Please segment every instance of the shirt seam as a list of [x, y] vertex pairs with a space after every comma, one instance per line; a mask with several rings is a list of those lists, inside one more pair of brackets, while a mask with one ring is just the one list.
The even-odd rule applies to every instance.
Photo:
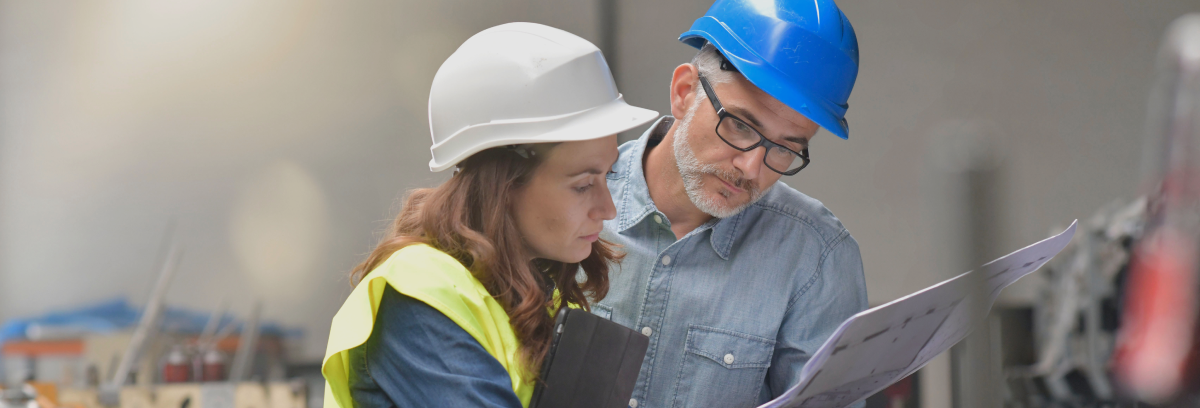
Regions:
[[776, 340], [731, 330], [696, 324], [689, 324], [689, 335], [694, 328], [697, 331], [704, 331], [728, 335], [771, 345], [773, 347], [777, 344]]
[[831, 239], [826, 239], [826, 234], [823, 234], [820, 228], [816, 224], [806, 217], [798, 215], [780, 208], [775, 205], [760, 202], [755, 204], [755, 206], [767, 211], [771, 211], [778, 214], [786, 216], [811, 228], [821, 238], [822, 244], [828, 246], [840, 237], [841, 233], [845, 231], [844, 227]]
[[838, 235], [835, 242], [827, 247], [821, 254], [814, 274], [804, 285], [793, 294], [792, 298], [788, 300], [788, 305], [785, 311], [785, 315], [790, 314], [793, 306], [800, 298], [804, 296], [814, 283], [823, 275], [824, 263], [828, 256], [833, 252], [843, 243], [849, 235], [847, 230], [843, 229]]
[[370, 366], [369, 347], [364, 347], [362, 351], [362, 356], [363, 360], [362, 365], [364, 373], [374, 386], [379, 387], [378, 381], [374, 379], [374, 375], [370, 371]]
[[619, 233], [627, 229], [630, 203], [630, 188], [628, 180], [628, 175], [627, 173], [629, 170], [627, 165], [625, 170], [626, 174], [620, 176], [617, 180], [622, 184], [618, 187], [621, 189], [621, 202], [622, 208], [620, 212], [621, 216], [620, 222], [618, 226], [620, 228]]
[[677, 377], [671, 391], [671, 395], [673, 395], [671, 407], [675, 407], [680, 405], [680, 399], [683, 395], [679, 390], [687, 360], [686, 350], [687, 346], [691, 341], [692, 331], [688, 330], [685, 336], [684, 342], [685, 352], [679, 363], [679, 366], [677, 370]]
[[[709, 242], [713, 244], [713, 248], [722, 260], [728, 260], [733, 245], [734, 237], [739, 229], [742, 220], [745, 216], [745, 210], [732, 217], [735, 218], [727, 221], [734, 223], [726, 229], [728, 229], [728, 234], [723, 233], [723, 238], [716, 235], [718, 231], [717, 225], [714, 225], [711, 229], [713, 235]], [[713, 240], [714, 238], [722, 241], [719, 243]]]
[[630, 148], [630, 153], [623, 172], [619, 178], [622, 184], [622, 204], [623, 208], [622, 215], [622, 221], [620, 225], [621, 231], [625, 231], [632, 227], [631, 208], [633, 204], [632, 191], [631, 185], [635, 171], [634, 167], [640, 159], [639, 154], [644, 155], [644, 144], [638, 145], [641, 140], [636, 140], [634, 146]]

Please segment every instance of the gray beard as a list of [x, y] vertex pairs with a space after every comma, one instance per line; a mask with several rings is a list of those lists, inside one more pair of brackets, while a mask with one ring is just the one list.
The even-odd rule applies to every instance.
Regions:
[[[684, 184], [685, 190], [690, 200], [700, 211], [717, 218], [727, 218], [737, 214], [760, 199], [765, 195], [765, 191], [760, 189], [757, 184], [752, 181], [742, 179], [742, 175], [736, 169], [732, 172], [726, 171], [713, 164], [704, 164], [696, 157], [688, 142], [691, 122], [703, 101], [703, 95], [697, 95], [696, 102], [689, 109], [684, 118], [680, 119], [679, 126], [674, 134], [673, 149], [678, 169]], [[703, 178], [704, 174], [711, 174], [748, 191], [750, 198], [746, 203], [733, 207], [728, 206], [724, 201], [705, 194], [703, 187]]]

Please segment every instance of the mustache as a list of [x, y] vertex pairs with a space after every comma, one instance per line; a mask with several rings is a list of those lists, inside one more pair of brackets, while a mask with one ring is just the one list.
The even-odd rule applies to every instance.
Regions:
[[759, 191], [758, 184], [755, 180], [745, 179], [740, 171], [735, 169], [731, 171], [722, 169], [714, 165], [710, 165], [705, 167], [701, 170], [705, 173], [713, 175], [740, 189], [753, 193]]

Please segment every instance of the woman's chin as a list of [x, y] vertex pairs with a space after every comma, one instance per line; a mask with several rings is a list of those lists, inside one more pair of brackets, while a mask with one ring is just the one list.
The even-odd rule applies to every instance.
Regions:
[[591, 245], [588, 245], [586, 248], [569, 250], [566, 250], [556, 256], [548, 259], [560, 262], [567, 263], [577, 263], [581, 262], [589, 256], [591, 255]]

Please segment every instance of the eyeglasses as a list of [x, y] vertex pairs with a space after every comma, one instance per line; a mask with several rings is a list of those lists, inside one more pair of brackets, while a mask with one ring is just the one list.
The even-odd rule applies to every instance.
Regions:
[[768, 139], [744, 121], [724, 109], [708, 81], [703, 75], [699, 75], [699, 80], [718, 115], [719, 119], [716, 129], [717, 136], [734, 149], [744, 152], [748, 152], [761, 146], [767, 150], [763, 160], [766, 167], [783, 175], [794, 175], [807, 166], [810, 162], [808, 148], [804, 147], [797, 151], [774, 142]]

